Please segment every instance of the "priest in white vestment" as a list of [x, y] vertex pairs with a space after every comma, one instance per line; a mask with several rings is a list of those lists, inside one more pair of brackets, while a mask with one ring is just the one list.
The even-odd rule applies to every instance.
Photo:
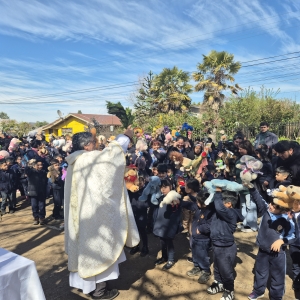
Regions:
[[114, 299], [119, 294], [118, 290], [107, 290], [106, 281], [118, 278], [119, 274], [118, 264], [126, 260], [123, 249], [125, 245], [133, 247], [139, 244], [139, 236], [124, 182], [125, 164], [125, 153], [133, 133], [129, 128], [124, 135], [120, 135], [101, 152], [95, 149], [95, 141], [91, 133], [85, 132], [74, 134], [73, 139], [73, 153], [67, 157], [68, 167], [65, 185], [65, 250], [68, 256], [68, 268], [70, 272], [70, 286], [81, 289], [86, 294], [90, 294], [93, 299]]

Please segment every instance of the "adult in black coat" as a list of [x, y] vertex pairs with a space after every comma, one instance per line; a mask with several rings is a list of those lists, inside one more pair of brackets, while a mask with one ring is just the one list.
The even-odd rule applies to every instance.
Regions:
[[297, 142], [285, 140], [282, 140], [273, 146], [274, 150], [276, 151], [278, 156], [277, 167], [282, 166], [290, 170], [292, 178], [292, 183], [293, 185], [300, 186], [300, 146]]

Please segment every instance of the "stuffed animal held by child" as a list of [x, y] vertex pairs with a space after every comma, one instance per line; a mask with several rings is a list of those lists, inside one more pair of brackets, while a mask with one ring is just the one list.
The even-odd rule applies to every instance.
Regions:
[[262, 174], [263, 173], [259, 171], [263, 166], [262, 162], [259, 160], [253, 157], [248, 155], [245, 155], [241, 157], [240, 161], [241, 163], [236, 165], [237, 168], [242, 170], [240, 173], [240, 175], [242, 182], [249, 186], [248, 187], [252, 186], [253, 188], [253, 184], [251, 184], [251, 181], [255, 180], [257, 178], [258, 174]]
[[59, 170], [55, 169], [53, 165], [52, 165], [48, 167], [48, 171], [49, 171], [47, 174], [47, 178], [51, 179], [51, 182], [54, 183], [57, 178], [58, 178], [60, 174]]
[[21, 141], [19, 139], [15, 138], [13, 138], [10, 142], [8, 149], [10, 153], [11, 152], [12, 152], [18, 149], [18, 147]]
[[206, 181], [204, 184], [205, 187], [208, 191], [210, 195], [206, 200], [204, 205], [208, 205], [212, 202], [213, 198], [215, 192], [217, 187], [222, 188], [220, 189], [234, 192], [239, 192], [247, 189], [241, 184], [239, 184], [233, 181], [224, 180], [218, 179], [214, 179], [210, 181]]
[[134, 165], [130, 165], [126, 167], [125, 172], [124, 178], [125, 180], [126, 189], [132, 192], [137, 192], [139, 189], [139, 183], [137, 171], [136, 172], [137, 167]]
[[278, 191], [274, 190], [271, 194], [272, 197], [274, 197], [273, 202], [278, 205], [285, 208], [289, 208], [292, 209], [295, 201], [299, 201], [300, 199], [300, 187], [292, 185], [286, 187], [282, 185], [280, 185]]
[[175, 151], [171, 151], [173, 152], [170, 152], [169, 157], [174, 163], [176, 169], [180, 169], [182, 172], [185, 171], [190, 171], [192, 168], [192, 160], [189, 159], [184, 157], [183, 156], [180, 152]]
[[155, 204], [153, 205], [158, 205], [158, 199], [159, 199], [161, 195], [160, 186], [161, 182], [159, 177], [157, 176], [153, 176], [149, 177], [149, 182], [143, 191], [141, 196], [139, 197], [139, 201], [146, 201], [148, 197], [148, 195], [151, 195], [151, 203]]
[[171, 190], [163, 199], [159, 206], [162, 207], [165, 205], [171, 204], [173, 206], [180, 203], [181, 195], [175, 191], [173, 190]]

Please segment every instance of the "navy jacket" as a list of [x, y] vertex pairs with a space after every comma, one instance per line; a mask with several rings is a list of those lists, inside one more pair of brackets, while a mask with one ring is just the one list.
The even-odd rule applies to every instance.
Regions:
[[213, 245], [218, 246], [224, 247], [226, 246], [230, 246], [234, 244], [234, 238], [233, 234], [235, 231], [237, 226], [236, 224], [244, 219], [242, 215], [239, 210], [232, 208], [228, 208], [224, 206], [223, 202], [222, 193], [220, 192], [215, 192], [213, 200], [214, 200], [214, 204], [216, 213], [214, 215], [212, 219], [212, 225], [210, 229], [211, 231], [210, 237]]
[[147, 224], [147, 210], [151, 203], [150, 201], [151, 197], [151, 195], [149, 195], [147, 200], [145, 201], [140, 201], [137, 199], [141, 196], [144, 189], [140, 189], [139, 191], [135, 192], [128, 191], [128, 193], [132, 208], [135, 219], [138, 226], [146, 226]]
[[[163, 207], [160, 207], [159, 204], [155, 206], [154, 205], [153, 219], [154, 221], [153, 234], [159, 237], [173, 239], [178, 232], [179, 232], [181, 217], [181, 206], [180, 204], [176, 206], [172, 207], [172, 205], [163, 205]], [[163, 200], [164, 196], [161, 196], [158, 200], [159, 203]]]
[[10, 193], [12, 191], [10, 174], [8, 172], [1, 170], [0, 171], [0, 191], [7, 193]]
[[[209, 240], [210, 238], [210, 230], [212, 219], [214, 215], [215, 211], [213, 204], [208, 206], [204, 208], [199, 208], [197, 204], [195, 202], [183, 201], [182, 201], [181, 205], [182, 207], [187, 209], [193, 211], [194, 213], [192, 224], [192, 235], [193, 239]], [[200, 233], [199, 235], [197, 232], [197, 228]]]
[[28, 188], [27, 190], [28, 196], [35, 197], [46, 198], [46, 191], [48, 180], [46, 172], [44, 170], [38, 171], [33, 168], [29, 167], [25, 167], [25, 173], [27, 174], [28, 182]]
[[257, 237], [257, 244], [259, 248], [267, 252], [271, 252], [271, 246], [276, 240], [281, 239], [283, 240], [285, 244], [292, 244], [295, 240], [295, 231], [294, 222], [291, 220], [289, 220], [287, 214], [274, 215], [268, 211], [268, 204], [261, 196], [255, 188], [249, 189], [252, 200], [256, 203], [257, 207], [257, 211], [262, 217]]
[[300, 213], [296, 219], [295, 214], [293, 217], [293, 221], [295, 225], [295, 241], [291, 244], [294, 246], [300, 247]]

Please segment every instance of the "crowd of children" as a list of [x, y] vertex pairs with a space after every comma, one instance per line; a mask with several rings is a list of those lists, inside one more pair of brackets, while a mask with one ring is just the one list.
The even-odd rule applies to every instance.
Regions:
[[[140, 257], [145, 257], [150, 251], [147, 234], [151, 232], [160, 239], [161, 256], [153, 263], [157, 266], [163, 264], [163, 270], [169, 270], [176, 262], [175, 250], [173, 240], [179, 232], [187, 235], [192, 255], [187, 259], [193, 264], [193, 268], [187, 272], [187, 276], [197, 276], [200, 284], [206, 284], [212, 275], [211, 269], [210, 250], [213, 254], [213, 283], [207, 289], [208, 294], [222, 293], [221, 300], [234, 300], [234, 283], [235, 275], [234, 268], [237, 252], [234, 236], [234, 232], [238, 229], [245, 233], [258, 231], [257, 242], [259, 249], [256, 259], [253, 291], [249, 294], [248, 299], [253, 300], [263, 297], [270, 276], [270, 299], [283, 299], [286, 265], [286, 250], [288, 246], [293, 263], [293, 289], [300, 291], [300, 240], [299, 233], [300, 201], [295, 201], [292, 208], [277, 206], [266, 190], [276, 189], [281, 185], [288, 186], [297, 182], [294, 164], [290, 169], [288, 163], [293, 161], [280, 152], [275, 153], [279, 146], [271, 148], [265, 144], [258, 144], [256, 150], [240, 131], [230, 140], [223, 136], [216, 146], [210, 138], [192, 138], [188, 129], [185, 136], [178, 134], [173, 138], [169, 138], [170, 131], [159, 130], [151, 139], [139, 128], [135, 128], [135, 139], [129, 146], [126, 156], [126, 165], [137, 170], [139, 184], [137, 191], [128, 191], [129, 196], [141, 240], [140, 245], [131, 249], [130, 254], [140, 253]], [[30, 200], [35, 225], [46, 223], [46, 198], [52, 195], [54, 206], [52, 213], [53, 219], [63, 219], [62, 214], [65, 172], [68, 170], [63, 158], [73, 150], [69, 142], [68, 150], [53, 141], [49, 143], [42, 139], [33, 138], [30, 142], [25, 138], [13, 143], [14, 147], [10, 147], [7, 137], [0, 139], [1, 148], [0, 155], [0, 167], [1, 215], [5, 215], [8, 204], [9, 213], [15, 213], [17, 201], [16, 191], [19, 190], [23, 198]], [[242, 183], [240, 172], [236, 167], [243, 155], [250, 155], [261, 161], [263, 166], [260, 173], [251, 186], [239, 193], [231, 192], [217, 188], [211, 203], [206, 205], [205, 200], [210, 196], [203, 183], [216, 179], [225, 179]], [[160, 191], [153, 202], [153, 195], [147, 194], [147, 201], [139, 201], [152, 178], [157, 179]], [[109, 142], [101, 135], [97, 141], [98, 151], [103, 151]], [[174, 197], [170, 203], [163, 201], [175, 191], [179, 197]], [[288, 145], [297, 152], [298, 146], [293, 141]], [[257, 217], [261, 217], [259, 228], [257, 222]]]

